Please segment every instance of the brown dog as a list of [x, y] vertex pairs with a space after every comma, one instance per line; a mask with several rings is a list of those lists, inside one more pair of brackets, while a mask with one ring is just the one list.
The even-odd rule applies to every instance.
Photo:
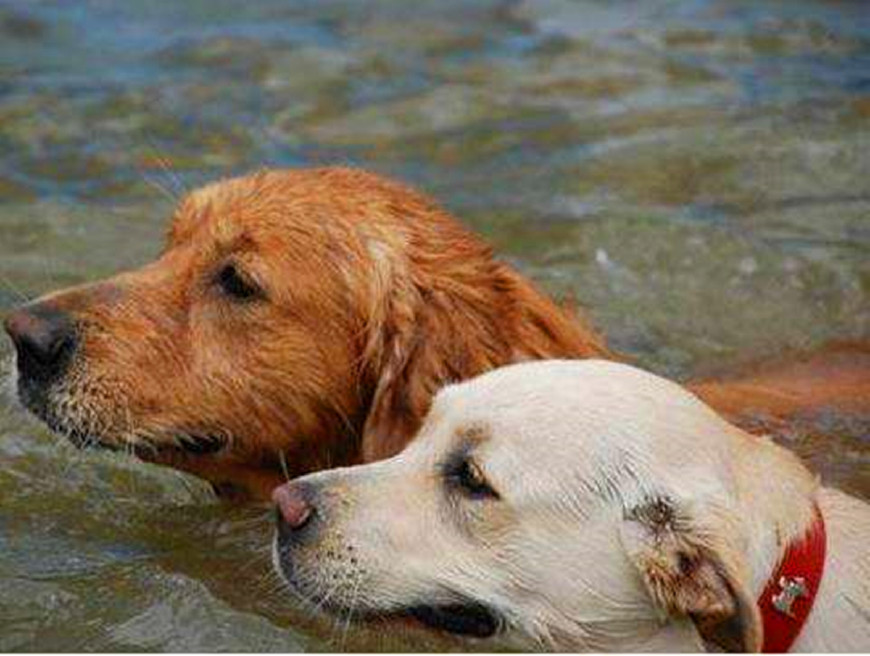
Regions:
[[[317, 469], [380, 459], [398, 452], [416, 431], [434, 393], [445, 383], [463, 380], [504, 364], [530, 359], [610, 356], [602, 340], [585, 322], [555, 305], [512, 269], [493, 259], [490, 248], [426, 198], [405, 187], [359, 170], [320, 169], [261, 173], [213, 184], [190, 194], [177, 209], [163, 256], [141, 269], [97, 283], [54, 293], [16, 311], [5, 322], [17, 350], [19, 395], [24, 405], [51, 427], [78, 443], [132, 451], [142, 458], [192, 472], [212, 482], [218, 490], [264, 496], [288, 473], [293, 476]], [[747, 390], [737, 381], [726, 385], [704, 384], [696, 391], [739, 422], [746, 411], [788, 418], [818, 404], [816, 387], [778, 392], [768, 386]], [[870, 351], [858, 349], [864, 360], [849, 359], [864, 398], [850, 381], [834, 400], [867, 398]]]

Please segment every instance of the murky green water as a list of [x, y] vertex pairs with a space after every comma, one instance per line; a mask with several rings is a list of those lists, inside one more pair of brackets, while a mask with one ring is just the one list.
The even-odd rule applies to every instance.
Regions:
[[[576, 296], [617, 346], [659, 372], [679, 376], [830, 339], [870, 336], [870, 15], [865, 2], [537, 1], [531, 2], [215, 2], [0, 2], [0, 311], [29, 296], [140, 264], [158, 252], [172, 196], [205, 180], [257, 167], [352, 163], [400, 177], [424, 188], [493, 242], [504, 256], [555, 294]], [[195, 480], [103, 454], [81, 454], [54, 439], [4, 402], [0, 403], [0, 651], [70, 649], [277, 650], [432, 646], [421, 636], [362, 636], [306, 619], [277, 591], [268, 569], [269, 520], [259, 509], [233, 509], [215, 503]], [[870, 497], [870, 437], [845, 429], [840, 440], [814, 447], [825, 479]]]

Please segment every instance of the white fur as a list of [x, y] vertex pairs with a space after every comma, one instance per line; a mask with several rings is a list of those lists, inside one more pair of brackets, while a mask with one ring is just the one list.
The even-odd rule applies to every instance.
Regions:
[[[650, 498], [669, 498], [688, 519], [683, 531], [724, 563], [734, 585], [756, 600], [789, 541], [805, 532], [817, 501], [826, 519], [829, 543], [825, 575], [813, 611], [794, 649], [802, 651], [858, 651], [870, 648], [870, 505], [820, 485], [795, 456], [768, 440], [747, 435], [729, 424], [681, 386], [635, 368], [608, 361], [538, 361], [512, 365], [439, 392], [420, 434], [402, 454], [384, 462], [314, 474], [302, 480], [316, 489], [321, 526], [316, 539], [291, 550], [296, 573], [290, 584], [311, 601], [341, 610], [388, 613], [409, 605], [473, 599], [496, 610], [509, 624], [502, 636], [515, 647], [581, 650], [697, 651], [705, 645], [693, 622], [658, 605], [644, 583], [642, 557], [650, 544], [641, 525], [627, 520], [629, 511]], [[497, 500], [467, 499], [446, 489], [440, 463], [467, 442], [472, 456], [501, 498]]]

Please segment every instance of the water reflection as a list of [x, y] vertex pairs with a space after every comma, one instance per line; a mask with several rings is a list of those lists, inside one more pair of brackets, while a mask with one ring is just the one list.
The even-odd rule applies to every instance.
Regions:
[[[863, 2], [757, 2], [678, 0], [610, 3], [566, 0], [389, 2], [130, 2], [119, 3], [0, 2], [0, 309], [29, 296], [140, 264], [156, 254], [174, 198], [203, 181], [257, 167], [343, 163], [361, 165], [419, 184], [494, 243], [500, 253], [555, 294], [578, 298], [619, 349], [659, 372], [680, 376], [753, 356], [870, 334], [870, 17]], [[0, 407], [0, 650], [68, 649], [287, 650], [333, 647], [434, 646], [422, 636], [348, 636], [302, 614], [276, 592], [268, 568], [268, 516], [261, 509], [235, 510], [214, 504], [195, 480], [101, 454], [80, 454], [57, 442], [4, 403]], [[834, 440], [820, 445], [797, 434], [793, 445], [809, 454], [826, 479], [870, 495], [868, 436], [832, 417]]]

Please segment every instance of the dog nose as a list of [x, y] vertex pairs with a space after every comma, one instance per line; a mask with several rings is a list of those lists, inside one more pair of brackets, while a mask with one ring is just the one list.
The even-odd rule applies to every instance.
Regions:
[[304, 527], [310, 519], [314, 510], [310, 503], [304, 486], [294, 482], [290, 482], [275, 489], [272, 494], [272, 499], [285, 523], [292, 529], [298, 530]]
[[59, 373], [67, 363], [75, 347], [76, 335], [74, 323], [66, 313], [43, 305], [34, 305], [19, 309], [7, 318], [4, 323], [5, 329], [13, 341], [18, 354], [18, 366], [21, 374], [44, 378], [49, 378]]

